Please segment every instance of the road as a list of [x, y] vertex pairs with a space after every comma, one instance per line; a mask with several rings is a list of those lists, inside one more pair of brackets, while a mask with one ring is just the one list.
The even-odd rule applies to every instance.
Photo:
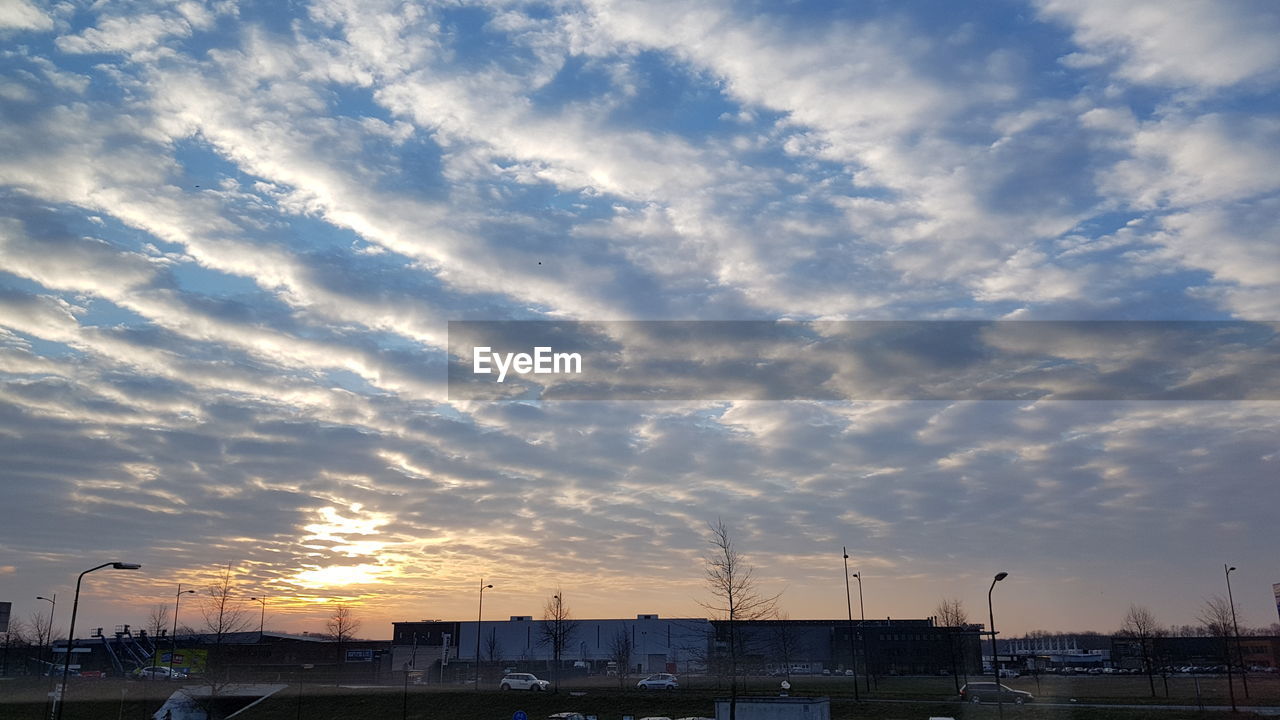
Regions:
[[[1038, 701], [1030, 704], [1036, 707], [1051, 707], [1068, 709], [1085, 707], [1090, 708], [1148, 710], [1171, 710], [1194, 711], [1200, 709], [1195, 705], [1120, 704], [1116, 703], [1055, 703]], [[870, 698], [867, 702], [884, 703], [904, 703], [915, 704], [930, 703], [951, 706], [962, 706], [967, 703], [951, 700], [921, 699], [890, 699]], [[1280, 716], [1280, 706], [1260, 706], [1238, 705], [1237, 709], [1242, 712], [1248, 712], [1266, 716]], [[1226, 705], [1205, 705], [1203, 711], [1230, 712], [1232, 708]], [[995, 703], [982, 703], [987, 706]], [[1011, 703], [1005, 704], [1011, 706], [1015, 706]]]

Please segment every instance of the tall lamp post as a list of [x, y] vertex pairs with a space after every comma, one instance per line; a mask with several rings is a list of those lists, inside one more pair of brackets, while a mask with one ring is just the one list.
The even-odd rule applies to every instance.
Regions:
[[[864, 679], [866, 683], [866, 692], [871, 693], [871, 666], [866, 638], [865, 623], [865, 606], [863, 598], [863, 592], [860, 571], [853, 574], [853, 577], [858, 580], [859, 591], [861, 623], [863, 627], [862, 634], [862, 641], [864, 652]], [[878, 688], [878, 679], [877, 681], [877, 690]]]
[[847, 547], [842, 547], [844, 562], [847, 607], [848, 613], [848, 620], [850, 635], [850, 648], [851, 668], [854, 673], [854, 684], [855, 702], [860, 702], [858, 685], [855, 640], [856, 639], [851, 608], [851, 597], [847, 561], [849, 557], [847, 553]]
[[995, 575], [991, 584], [988, 595], [989, 615], [992, 643], [992, 670], [995, 682], [995, 686], [999, 715], [1003, 717], [1002, 693], [1000, 687], [997, 643], [992, 600], [992, 593], [996, 583], [1005, 579], [1009, 573], [1001, 571]]
[[53, 643], [52, 632], [54, 617], [56, 610], [56, 593], [54, 593], [52, 598], [40, 596], [36, 596], [36, 599], [46, 601], [51, 603], [51, 607], [50, 616], [47, 625], [46, 640], [49, 644], [50, 650], [50, 663], [52, 666], [52, 647]]
[[[52, 598], [37, 596], [36, 599], [46, 601], [51, 603], [51, 607], [50, 616], [47, 624], [46, 639], [49, 646], [49, 668], [47, 670], [42, 670], [42, 676], [52, 676], [53, 660], [53, 643], [52, 630], [54, 619], [56, 612], [56, 593], [53, 593]], [[43, 714], [47, 716], [49, 707], [49, 700], [47, 697]]]
[[60, 691], [55, 701], [56, 705], [55, 720], [61, 720], [66, 701], [66, 689], [75, 637], [75, 624], [78, 611], [78, 599], [83, 578], [87, 574], [108, 567], [115, 569], [128, 570], [140, 569], [142, 565], [135, 563], [126, 563], [117, 561], [102, 564], [84, 571], [78, 576], [71, 617], [64, 663], [64, 668]]
[[267, 602], [266, 598], [251, 597], [250, 600], [258, 603], [261, 605], [259, 639], [261, 643], [264, 633], [265, 615], [265, 609]]
[[[1247, 681], [1247, 673], [1244, 665], [1242, 652], [1240, 642], [1240, 637], [1236, 615], [1236, 611], [1232, 597], [1230, 578], [1230, 572], [1236, 570], [1235, 566], [1229, 567], [1224, 564], [1224, 568], [1228, 593], [1229, 602], [1231, 609], [1233, 629], [1238, 660], [1245, 698], [1249, 699], [1249, 693]], [[1228, 658], [1228, 668], [1231, 662]]]
[[168, 677], [172, 679], [173, 671], [173, 665], [176, 652], [176, 641], [178, 621], [179, 602], [183, 594], [195, 594], [195, 590], [182, 590], [182, 584], [179, 583], [177, 592], [175, 596], [175, 605], [173, 621], [173, 631], [171, 635], [171, 651], [168, 664]]
[[475, 678], [476, 690], [480, 691], [480, 666], [481, 628], [483, 609], [483, 596], [484, 590], [493, 588], [492, 584], [485, 584], [482, 577], [480, 583], [478, 609], [475, 663], [476, 667]]
[[561, 623], [563, 600], [560, 592], [553, 595], [555, 603], [554, 630], [553, 644], [554, 668], [554, 679], [555, 691], [557, 694], [559, 690], [560, 668], [561, 654], [563, 642], [563, 637], [561, 633]]

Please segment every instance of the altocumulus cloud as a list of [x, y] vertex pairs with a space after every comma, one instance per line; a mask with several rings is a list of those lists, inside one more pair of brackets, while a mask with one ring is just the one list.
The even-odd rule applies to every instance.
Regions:
[[[1113, 627], [1130, 601], [1148, 602], [1171, 621], [1190, 621], [1205, 590], [1186, 589], [1189, 567], [1209, 577], [1224, 557], [1254, 573], [1241, 599], [1249, 624], [1265, 623], [1278, 468], [1277, 413], [1272, 402], [481, 402], [447, 399], [448, 320], [860, 319], [1275, 320], [1280, 298], [1274, 229], [1280, 220], [1277, 9], [1273, 3], [1041, 1], [999, 6], [747, 8], [737, 3], [414, 4], [325, 0], [286, 8], [276, 3], [134, 1], [81, 7], [20, 1], [0, 6], [0, 454], [5, 468], [0, 543], [23, 595], [50, 593], [85, 566], [85, 549], [145, 564], [90, 614], [99, 625], [128, 620], [129, 605], [170, 596], [172, 581], [196, 582], [231, 561], [245, 590], [298, 601], [379, 599], [370, 621], [468, 613], [474, 577], [494, 577], [512, 615], [534, 612], [547, 587], [574, 588], [579, 615], [637, 611], [697, 613], [703, 523], [719, 514], [734, 524], [796, 617], [838, 614], [833, 548], [848, 544], [870, 576], [887, 577], [873, 610], [922, 617], [942, 594], [978, 599], [987, 561], [1021, 587], [1010, 627]], [[1071, 602], [1108, 587], [1103, 602]], [[316, 622], [303, 610], [281, 624]], [[521, 557], [518, 575], [496, 559]], [[867, 373], [847, 357], [850, 378]]]

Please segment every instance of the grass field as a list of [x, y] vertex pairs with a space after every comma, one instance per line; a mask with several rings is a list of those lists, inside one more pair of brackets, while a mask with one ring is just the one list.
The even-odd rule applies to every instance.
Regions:
[[[524, 710], [532, 720], [542, 720], [555, 712], [577, 712], [607, 720], [620, 720], [624, 715], [680, 717], [714, 715], [713, 698], [727, 694], [714, 688], [714, 681], [697, 682], [675, 693], [646, 693], [619, 689], [615, 680], [594, 678], [564, 687], [559, 694], [411, 687], [406, 698], [402, 687], [342, 688], [316, 685], [292, 686], [240, 716], [246, 720], [399, 720], [507, 720], [517, 710]], [[1151, 716], [1172, 720], [1223, 716], [1219, 713], [1201, 713], [1195, 709], [1195, 680], [1183, 677], [1170, 680], [1170, 698], [1163, 697], [1163, 686], [1157, 678], [1159, 697], [1151, 699], [1145, 677], [1042, 677], [1038, 689], [1034, 678], [1006, 679], [1005, 684], [1034, 693], [1038, 702], [1121, 703], [1189, 704], [1189, 709], [1175, 711], [1077, 707], [1005, 706], [1006, 717], [1019, 720], [1137, 720]], [[864, 691], [862, 703], [854, 703], [851, 679], [828, 677], [793, 677], [792, 695], [825, 695], [832, 698], [832, 717], [837, 720], [922, 720], [931, 716], [953, 717], [959, 720], [984, 720], [997, 718], [996, 707], [957, 704], [951, 677], [881, 678], [869, 697]], [[63, 720], [143, 720], [151, 715], [175, 687], [162, 683], [144, 683], [115, 680], [83, 680], [73, 683]], [[0, 718], [7, 720], [38, 720], [44, 716], [45, 685], [31, 678], [0, 682]], [[1280, 679], [1273, 677], [1250, 678], [1250, 701], [1238, 696], [1239, 704], [1280, 705]], [[1199, 678], [1206, 706], [1227, 704], [1225, 678]], [[777, 694], [778, 678], [749, 681], [745, 693]], [[571, 697], [570, 690], [586, 693]]]

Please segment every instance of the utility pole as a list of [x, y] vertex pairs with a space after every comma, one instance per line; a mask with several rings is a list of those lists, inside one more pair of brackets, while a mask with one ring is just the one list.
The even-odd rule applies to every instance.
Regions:
[[854, 688], [855, 702], [860, 702], [857, 673], [856, 650], [855, 644], [856, 640], [851, 608], [851, 597], [847, 561], [849, 557], [847, 553], [847, 547], [842, 547], [844, 562], [844, 576], [846, 588], [846, 598], [847, 602], [850, 650], [851, 668], [854, 674]]

